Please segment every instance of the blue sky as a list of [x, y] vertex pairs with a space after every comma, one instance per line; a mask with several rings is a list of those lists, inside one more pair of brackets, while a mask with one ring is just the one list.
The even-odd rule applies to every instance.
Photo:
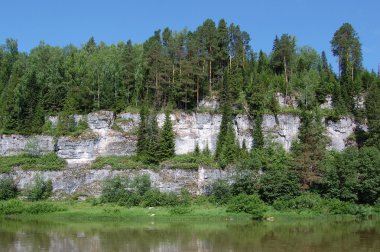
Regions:
[[154, 30], [168, 26], [176, 31], [186, 27], [192, 31], [207, 18], [213, 18], [216, 22], [221, 18], [225, 18], [227, 22], [237, 24], [251, 35], [251, 45], [255, 51], [262, 49], [266, 52], [270, 52], [275, 35], [285, 33], [296, 35], [298, 46], [308, 45], [320, 52], [324, 49], [328, 54], [328, 58], [335, 69], [337, 64], [330, 51], [330, 41], [335, 31], [345, 22], [351, 23], [359, 35], [362, 44], [363, 64], [366, 68], [376, 70], [380, 61], [380, 0], [370, 0], [364, 1], [344, 0], [321, 0], [317, 1], [305, 0], [290, 0], [248, 1], [242, 0], [220, 1], [192, 0], [185, 1], [159, 0], [122, 1], [112, 0], [102, 1], [72, 0], [60, 1], [56, 0], [34, 1], [26, 1], [13, 0], [0, 3], [0, 44], [4, 43], [5, 39], [11, 37], [18, 40], [20, 51], [28, 51], [42, 40], [51, 45], [58, 46], [63, 46], [71, 43], [78, 46], [86, 42], [90, 36], [94, 36], [97, 42], [103, 41], [109, 44], [130, 39], [134, 42], [142, 42], [153, 34]]

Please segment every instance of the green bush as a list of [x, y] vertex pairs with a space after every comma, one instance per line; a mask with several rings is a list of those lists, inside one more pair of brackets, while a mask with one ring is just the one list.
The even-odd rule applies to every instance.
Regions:
[[26, 207], [25, 207], [23, 212], [25, 213], [32, 214], [37, 214], [55, 212], [62, 211], [66, 210], [63, 208], [50, 203], [43, 202], [39, 202]]
[[6, 200], [14, 198], [16, 198], [18, 191], [17, 187], [13, 180], [10, 178], [5, 178], [0, 180], [0, 200]]
[[227, 212], [240, 213], [247, 213], [251, 215], [253, 219], [262, 219], [268, 209], [267, 205], [260, 199], [258, 195], [251, 195], [241, 194], [239, 195], [234, 197], [230, 199], [229, 204], [228, 202]]
[[231, 190], [231, 186], [229, 185], [227, 181], [221, 179], [217, 179], [212, 185], [212, 194], [215, 198], [215, 202], [218, 204], [225, 204], [229, 201], [232, 196]]
[[11, 200], [0, 202], [0, 214], [3, 215], [21, 214], [24, 210], [24, 205], [22, 201], [14, 199], [11, 199]]
[[235, 175], [234, 180], [234, 181], [231, 186], [231, 193], [234, 195], [245, 194], [249, 195], [257, 193], [259, 188], [259, 176], [257, 172], [256, 171], [246, 170], [242, 170]]
[[32, 201], [36, 201], [46, 199], [50, 197], [53, 189], [51, 180], [44, 181], [41, 176], [36, 176], [33, 183], [26, 191], [26, 196], [28, 200]]
[[363, 210], [361, 206], [359, 205], [347, 202], [343, 202], [337, 199], [328, 199], [330, 200], [325, 200], [325, 208], [326, 206], [328, 212], [332, 214], [341, 214], [358, 215], [362, 214]]
[[132, 188], [134, 188], [135, 192], [141, 195], [143, 195], [148, 191], [151, 189], [151, 181], [149, 175], [141, 175], [143, 176], [139, 176], [135, 177], [132, 183]]
[[128, 196], [133, 192], [129, 191], [129, 186], [131, 182], [129, 178], [125, 177], [120, 177], [118, 176], [104, 181], [101, 198], [101, 201], [106, 202], [127, 202], [128, 200]]
[[312, 210], [316, 211], [321, 209], [323, 204], [323, 200], [318, 194], [308, 193], [304, 193], [299, 196], [295, 198], [289, 200], [285, 199], [281, 199], [274, 201], [273, 206], [276, 210], [286, 210], [290, 209], [297, 210]]
[[148, 175], [144, 175], [140, 176], [137, 176], [132, 180], [126, 177], [116, 177], [109, 179], [104, 182], [101, 199], [102, 202], [112, 202], [127, 206], [132, 206], [139, 205], [141, 201], [141, 197], [147, 192], [151, 189], [151, 183], [150, 179]]
[[143, 207], [152, 207], [165, 206], [167, 203], [166, 196], [163, 192], [162, 194], [158, 189], [151, 189], [144, 194], [142, 198], [142, 203], [141, 203]]

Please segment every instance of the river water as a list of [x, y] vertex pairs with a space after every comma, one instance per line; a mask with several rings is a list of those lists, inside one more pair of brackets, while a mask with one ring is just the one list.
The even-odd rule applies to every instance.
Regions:
[[306, 220], [294, 220], [267, 222], [205, 221], [157, 221], [153, 220], [128, 222], [118, 221], [111, 222], [107, 221], [100, 222], [40, 221], [11, 220], [3, 219], [0, 222], [0, 251], [68, 251], [73, 252], [78, 251], [157, 251], [161, 252], [180, 251], [269, 251], [280, 252], [284, 251], [321, 252], [333, 251], [360, 252], [380, 251], [380, 220], [364, 221]]

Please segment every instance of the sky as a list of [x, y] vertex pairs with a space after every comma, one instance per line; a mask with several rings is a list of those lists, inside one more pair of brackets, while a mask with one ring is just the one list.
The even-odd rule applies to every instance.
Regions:
[[219, 19], [223, 18], [229, 23], [235, 23], [250, 34], [252, 48], [257, 52], [261, 49], [266, 52], [270, 53], [275, 36], [287, 33], [295, 36], [299, 47], [307, 45], [313, 47], [319, 52], [326, 51], [329, 61], [336, 70], [337, 62], [331, 53], [330, 41], [335, 31], [345, 22], [349, 22], [357, 32], [362, 43], [363, 67], [377, 72], [380, 61], [380, 0], [285, 0], [250, 1], [246, 0], [215, 1], [197, 0], [180, 1], [168, 0], [149, 0], [129, 1], [109, 0], [105, 1], [91, 0], [45, 0], [41, 1], [17, 0], [7, 1], [1, 0], [0, 5], [0, 44], [4, 44], [6, 38], [13, 38], [18, 40], [20, 51], [28, 52], [41, 41], [54, 46], [64, 46], [70, 44], [81, 46], [93, 35], [97, 42], [102, 41], [108, 44], [130, 39], [137, 44], [146, 40], [156, 30], [168, 27], [174, 30], [180, 30], [186, 27], [190, 30], [194, 30], [208, 18], [212, 19], [217, 23]]

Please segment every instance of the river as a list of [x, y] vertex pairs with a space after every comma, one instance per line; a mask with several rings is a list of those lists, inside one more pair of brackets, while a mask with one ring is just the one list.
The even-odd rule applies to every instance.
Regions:
[[284, 251], [321, 252], [333, 251], [358, 252], [380, 251], [380, 220], [364, 221], [343, 221], [320, 219], [322, 220], [294, 220], [267, 222], [240, 221], [158, 221], [153, 219], [149, 220], [129, 222], [122, 221], [74, 222], [60, 220], [56, 221], [0, 219], [0, 251], [68, 251], [73, 252], [78, 251], [158, 251], [162, 252], [179, 251], [271, 251], [280, 252]]

